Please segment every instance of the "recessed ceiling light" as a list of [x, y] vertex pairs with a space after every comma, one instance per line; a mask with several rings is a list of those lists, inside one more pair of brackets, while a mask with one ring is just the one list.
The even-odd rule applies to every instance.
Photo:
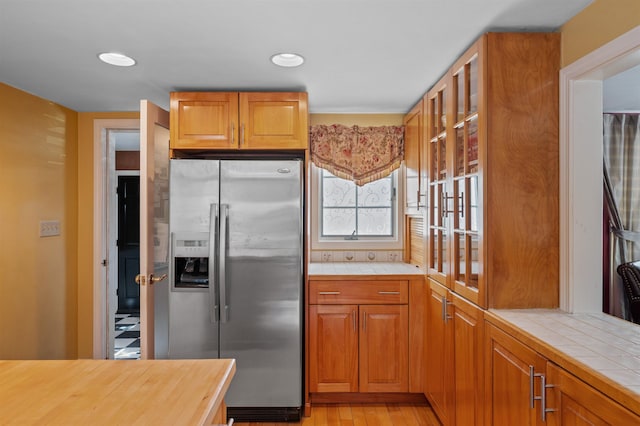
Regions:
[[127, 67], [135, 65], [136, 61], [132, 58], [123, 54], [112, 52], [106, 52], [98, 55], [99, 59], [108, 64], [116, 66]]
[[291, 53], [280, 53], [272, 56], [271, 61], [275, 64], [279, 66], [286, 67], [296, 67], [302, 65], [304, 61], [303, 57], [297, 54]]

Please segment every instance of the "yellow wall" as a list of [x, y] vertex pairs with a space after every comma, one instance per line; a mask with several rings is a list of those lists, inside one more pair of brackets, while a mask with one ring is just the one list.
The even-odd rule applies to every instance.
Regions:
[[[0, 328], [0, 359], [62, 359], [76, 357], [77, 285], [77, 113], [61, 106], [0, 83], [0, 199]], [[39, 237], [39, 222], [43, 220], [58, 220], [61, 225], [61, 236]]]
[[100, 113], [87, 112], [78, 114], [78, 248], [78, 319], [77, 323], [78, 335], [78, 358], [92, 358], [93, 354], [93, 246], [93, 211], [94, 193], [93, 189], [94, 157], [94, 119], [139, 119], [139, 112], [122, 112]]
[[565, 23], [561, 29], [562, 37], [562, 66], [564, 67], [630, 30], [640, 25], [640, 0], [596, 0], [572, 19]]
[[321, 125], [339, 124], [347, 126], [357, 125], [360, 126], [388, 126], [403, 125], [403, 114], [310, 114], [310, 125]]

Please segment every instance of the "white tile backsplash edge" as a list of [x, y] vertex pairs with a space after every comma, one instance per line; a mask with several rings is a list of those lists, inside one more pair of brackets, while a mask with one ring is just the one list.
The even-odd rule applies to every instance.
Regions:
[[403, 262], [403, 254], [402, 250], [312, 250], [310, 261], [316, 263], [321, 262]]

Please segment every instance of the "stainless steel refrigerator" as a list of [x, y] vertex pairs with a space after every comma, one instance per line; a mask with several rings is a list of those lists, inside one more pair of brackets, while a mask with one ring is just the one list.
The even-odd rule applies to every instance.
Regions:
[[170, 208], [171, 262], [170, 266], [168, 358], [236, 358], [237, 371], [226, 397], [230, 417], [238, 421], [283, 421], [299, 419], [302, 402], [302, 373], [303, 203], [303, 161], [299, 159], [277, 160], [248, 160], [172, 159], [170, 163]]

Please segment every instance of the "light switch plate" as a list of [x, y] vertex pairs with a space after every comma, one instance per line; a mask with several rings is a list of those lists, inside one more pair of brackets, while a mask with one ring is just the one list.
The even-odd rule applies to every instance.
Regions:
[[60, 221], [54, 220], [50, 221], [40, 221], [40, 237], [59, 236], [60, 234]]

